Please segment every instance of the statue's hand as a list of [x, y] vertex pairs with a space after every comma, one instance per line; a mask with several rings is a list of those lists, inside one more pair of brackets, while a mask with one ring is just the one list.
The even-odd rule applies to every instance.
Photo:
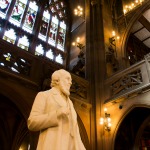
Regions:
[[61, 107], [61, 108], [57, 110], [57, 116], [59, 117], [68, 116], [69, 114], [69, 109], [66, 107]]

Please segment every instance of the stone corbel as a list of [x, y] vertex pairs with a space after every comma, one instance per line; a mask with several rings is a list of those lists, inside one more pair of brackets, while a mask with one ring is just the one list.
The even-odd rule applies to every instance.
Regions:
[[96, 0], [91, 0], [91, 5], [93, 6], [98, 4], [98, 1]]

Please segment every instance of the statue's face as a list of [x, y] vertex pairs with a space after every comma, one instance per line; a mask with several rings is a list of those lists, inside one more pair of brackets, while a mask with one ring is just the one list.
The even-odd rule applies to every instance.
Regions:
[[61, 92], [62, 92], [67, 96], [71, 95], [70, 94], [70, 89], [72, 82], [71, 75], [69, 73], [65, 73], [60, 79], [60, 84], [59, 84]]

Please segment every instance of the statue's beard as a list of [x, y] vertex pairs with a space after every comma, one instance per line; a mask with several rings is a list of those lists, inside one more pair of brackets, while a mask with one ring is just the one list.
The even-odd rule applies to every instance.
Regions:
[[62, 84], [60, 84], [60, 88], [62, 93], [67, 96], [71, 95], [70, 94], [70, 86], [69, 88], [66, 84], [65, 86], [62, 82]]

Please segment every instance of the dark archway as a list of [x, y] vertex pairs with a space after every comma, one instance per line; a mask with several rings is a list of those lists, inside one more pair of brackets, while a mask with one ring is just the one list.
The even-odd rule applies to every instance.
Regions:
[[[134, 144], [135, 142], [136, 137], [137, 139], [137, 134], [141, 127], [143, 128], [142, 124], [150, 115], [150, 109], [148, 108], [140, 107], [136, 107], [125, 117], [120, 126], [116, 135], [114, 150], [133, 150], [135, 146]], [[149, 132], [150, 134], [150, 127], [149, 129], [146, 125], [145, 128], [145, 130], [143, 130], [143, 134], [141, 135], [144, 136], [145, 134], [144, 132]], [[137, 144], [140, 145], [140, 144], [141, 143]]]
[[8, 98], [1, 94], [0, 95], [0, 130], [0, 149], [3, 150], [18, 150], [21, 144], [24, 139], [28, 134], [28, 131], [25, 118], [23, 116], [19, 110], [13, 102]]

